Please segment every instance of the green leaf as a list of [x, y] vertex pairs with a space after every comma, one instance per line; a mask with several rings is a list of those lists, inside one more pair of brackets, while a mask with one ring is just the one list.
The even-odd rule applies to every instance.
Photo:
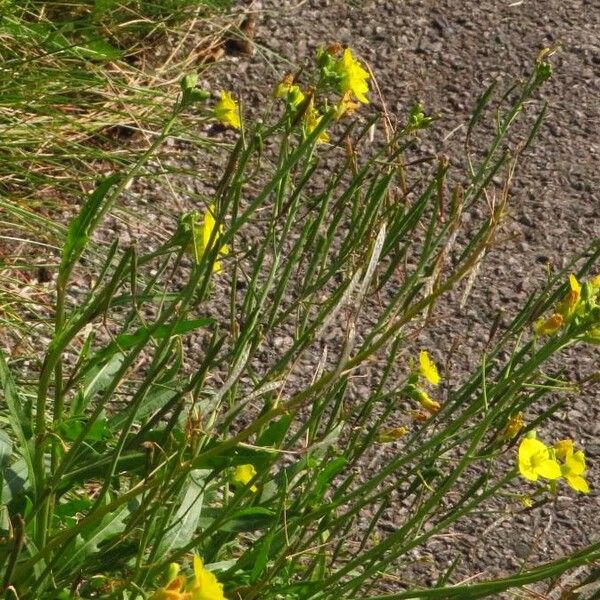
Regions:
[[120, 352], [115, 352], [105, 364], [95, 365], [88, 370], [82, 380], [82, 388], [71, 407], [71, 416], [79, 416], [84, 414], [85, 410], [96, 393], [100, 392], [107, 388], [112, 382], [116, 373], [118, 372], [122, 365], [125, 355]]
[[322, 468], [320, 468], [316, 478], [312, 496], [314, 500], [321, 499], [335, 476], [343, 470], [347, 463], [347, 460], [343, 457], [337, 457]]
[[310, 450], [311, 454], [319, 458], [325, 456], [331, 446], [337, 443], [344, 427], [344, 423], [340, 422], [328, 432], [324, 438], [310, 445]]
[[67, 567], [71, 570], [82, 564], [86, 558], [101, 551], [100, 544], [108, 540], [121, 533], [125, 530], [125, 519], [130, 515], [129, 507], [125, 506], [106, 516], [95, 528], [90, 531], [78, 536], [72, 551], [66, 554], [67, 558], [66, 562], [61, 565], [63, 569]]
[[283, 415], [280, 419], [269, 424], [267, 428], [262, 433], [257, 440], [256, 445], [259, 446], [266, 446], [279, 447], [283, 441], [293, 419], [292, 415]]
[[497, 80], [493, 80], [486, 90], [477, 100], [476, 106], [473, 111], [471, 119], [468, 128], [467, 133], [469, 137], [472, 131], [475, 126], [479, 121], [485, 108], [489, 102], [495, 89], [497, 84]]
[[73, 516], [88, 510], [92, 505], [91, 499], [87, 497], [79, 497], [71, 500], [59, 503], [55, 509], [55, 514], [56, 514], [62, 517]]
[[275, 536], [275, 529], [273, 528], [268, 531], [265, 537], [261, 540], [258, 551], [256, 555], [252, 569], [250, 578], [252, 582], [256, 582], [263, 572], [269, 561], [269, 555], [272, 543]]
[[[278, 529], [272, 526], [258, 543], [258, 548], [254, 547], [250, 553], [250, 559], [252, 566], [250, 578], [252, 582], [258, 581], [263, 572], [269, 563], [270, 556], [277, 530]], [[287, 489], [283, 489], [279, 497], [279, 504], [277, 518], [277, 522], [280, 522], [283, 514], [286, 509], [286, 504], [288, 500]]]
[[[82, 432], [84, 428], [84, 418], [72, 418], [64, 420], [60, 425], [59, 429], [62, 437], [68, 441], [75, 441]], [[89, 442], [96, 442], [104, 440], [110, 437], [110, 429], [108, 428], [105, 415], [101, 415], [98, 419], [95, 420], [84, 439]]]
[[[228, 448], [219, 455], [212, 455], [206, 459], [200, 458], [195, 465], [200, 468], [205, 468], [215, 470], [221, 470], [230, 467], [246, 464], [253, 464], [259, 472], [265, 469], [269, 462], [278, 455], [277, 451], [266, 448], [258, 448], [239, 446], [238, 447]], [[211, 448], [208, 445], [206, 449]]]
[[210, 318], [200, 318], [178, 322], [174, 325], [166, 325], [143, 327], [138, 329], [133, 333], [124, 333], [116, 337], [114, 341], [105, 348], [97, 353], [92, 360], [94, 364], [101, 363], [106, 360], [117, 352], [128, 350], [150, 338], [161, 339], [170, 336], [182, 335], [203, 327], [210, 325], [215, 321]]
[[116, 173], [105, 178], [89, 196], [78, 215], [70, 224], [63, 248], [59, 270], [58, 280], [60, 285], [64, 286], [74, 265], [80, 257], [88, 243], [89, 239], [102, 207], [103, 200], [115, 183], [122, 177]]
[[[139, 423], [167, 404], [171, 400], [179, 393], [177, 389], [167, 388], [161, 385], [152, 386], [141, 403], [136, 413], [136, 417], [135, 422]], [[128, 418], [129, 407], [126, 408], [110, 418], [108, 422], [110, 430], [118, 430], [125, 424]]]
[[4, 430], [0, 429], [0, 467], [2, 467], [9, 462], [12, 455], [12, 442], [9, 436]]
[[223, 531], [230, 531], [234, 532], [245, 531], [257, 531], [270, 528], [274, 521], [275, 513], [269, 509], [257, 506], [255, 507], [244, 508], [233, 514], [232, 518], [228, 520], [222, 528]]
[[9, 421], [12, 429], [18, 439], [19, 443], [25, 445], [32, 435], [32, 428], [31, 415], [23, 408], [28, 406], [28, 403], [21, 398], [18, 392], [2, 351], [0, 351], [0, 383], [4, 392], [4, 396], [6, 404], [9, 410]]
[[3, 469], [3, 479], [2, 500], [4, 504], [8, 503], [15, 497], [22, 495], [29, 488], [30, 482], [29, 476], [30, 470], [27, 463], [24, 458], [20, 458], [9, 467]]
[[190, 472], [188, 484], [180, 504], [160, 547], [160, 553], [165, 556], [172, 550], [186, 546], [192, 539], [197, 529], [203, 506], [205, 482], [206, 477], [212, 471], [196, 469]]
[[22, 456], [11, 468], [4, 471], [4, 478], [2, 496], [3, 502], [7, 502], [15, 495], [22, 493], [27, 482], [33, 481], [33, 446], [31, 417], [27, 402], [22, 399], [18, 392], [10, 371], [3, 354], [0, 350], [0, 383], [4, 393], [4, 397], [8, 410], [8, 421], [18, 443], [18, 449]]

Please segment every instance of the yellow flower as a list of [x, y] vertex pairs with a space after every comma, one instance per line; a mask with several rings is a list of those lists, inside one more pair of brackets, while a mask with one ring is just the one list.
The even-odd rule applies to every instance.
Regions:
[[[318, 111], [311, 102], [306, 111], [304, 115], [304, 120], [308, 134], [312, 133], [318, 126], [322, 118]], [[329, 142], [330, 138], [328, 133], [324, 129], [319, 135], [317, 139], [317, 143], [325, 143]]]
[[340, 79], [340, 89], [342, 93], [352, 92], [358, 101], [365, 104], [369, 102], [366, 94], [369, 90], [368, 80], [370, 77], [369, 73], [363, 68], [359, 61], [354, 58], [350, 49], [346, 48], [341, 58], [335, 64], [334, 70]]
[[150, 600], [192, 600], [192, 597], [189, 592], [182, 591], [182, 588], [185, 583], [185, 577], [179, 577], [165, 587], [158, 590], [150, 597]]
[[581, 286], [576, 277], [574, 274], [570, 274], [569, 277], [569, 282], [571, 290], [575, 292], [577, 296], [580, 296], [581, 292]]
[[[239, 465], [235, 468], [233, 476], [233, 480], [238, 483], [242, 485], [247, 485], [257, 474], [255, 469], [252, 464], [245, 464], [243, 465]], [[253, 492], [257, 491], [256, 485], [252, 485], [249, 489]]]
[[223, 586], [213, 573], [204, 568], [203, 562], [200, 557], [194, 556], [193, 563], [194, 575], [194, 579], [191, 585], [187, 587], [187, 591], [184, 591], [186, 587], [186, 578], [183, 576], [177, 576], [179, 570], [179, 566], [173, 562], [169, 567], [168, 582], [166, 586], [156, 591], [150, 598], [150, 600], [227, 600], [224, 595], [223, 590]]
[[358, 108], [360, 105], [352, 100], [352, 93], [350, 90], [344, 93], [339, 103], [335, 107], [335, 111], [334, 118], [338, 121], [342, 116], [346, 115], [351, 116]]
[[561, 473], [570, 487], [576, 491], [584, 493], [589, 493], [589, 485], [584, 477], [586, 469], [585, 458], [584, 452], [580, 450], [574, 452], [572, 448], [566, 455], [564, 464], [561, 467]]
[[560, 314], [556, 313], [547, 319], [542, 319], [536, 322], [534, 327], [536, 334], [541, 335], [551, 335], [555, 333], [562, 327], [564, 323], [564, 317]]
[[552, 456], [549, 448], [542, 442], [533, 438], [524, 438], [521, 442], [518, 451], [518, 467], [521, 475], [525, 478], [532, 481], [537, 481], [539, 477], [553, 480], [558, 479], [561, 475], [561, 469], [559, 464]]
[[157, 590], [150, 598], [150, 600], [191, 600], [190, 594], [183, 591], [187, 579], [183, 576], [178, 576], [180, 566], [175, 563], [171, 563], [169, 566], [168, 579], [166, 586]]
[[439, 373], [435, 364], [431, 359], [426, 350], [421, 350], [419, 356], [419, 370], [421, 375], [430, 383], [434, 385], [438, 385], [440, 381], [440, 377]]
[[202, 560], [199, 556], [194, 556], [193, 562], [194, 574], [194, 582], [190, 590], [190, 600], [226, 600], [223, 590], [223, 586], [212, 572], [207, 570], [204, 566]]
[[410, 432], [407, 426], [400, 426], [395, 428], [381, 432], [378, 437], [378, 441], [381, 443], [386, 443], [395, 441], [403, 437]]
[[[223, 233], [223, 226], [221, 225], [217, 233], [213, 235], [216, 225], [216, 221], [214, 217], [215, 206], [211, 204], [204, 216], [202, 224], [198, 224], [194, 223], [193, 227], [194, 229], [195, 257], [198, 262], [204, 254], [216, 245], [219, 245], [219, 239]], [[224, 244], [219, 246], [219, 254], [224, 256], [229, 253], [229, 247]], [[220, 261], [215, 261], [213, 265], [213, 271], [217, 273], [221, 271], [221, 265]]]
[[230, 93], [225, 91], [221, 91], [219, 100], [214, 109], [215, 118], [225, 125], [229, 125], [238, 130], [241, 126], [241, 122], [239, 108], [238, 104]]
[[557, 313], [561, 315], [566, 320], [572, 316], [578, 306], [581, 296], [581, 286], [573, 273], [569, 277], [570, 290], [560, 303], [557, 306]]
[[520, 432], [524, 425], [523, 412], [519, 412], [509, 418], [503, 433], [502, 437], [506, 439], [512, 439]]
[[560, 460], [565, 460], [568, 455], [574, 453], [574, 443], [572, 439], [568, 439], [558, 441], [554, 445], [554, 449], [556, 457]]
[[585, 493], [589, 493], [589, 485], [583, 476], [586, 470], [584, 451], [575, 451], [575, 445], [572, 439], [565, 439], [559, 441], [554, 444], [554, 451], [557, 458], [563, 461], [561, 468], [561, 473], [571, 487], [575, 490]]
[[437, 413], [441, 407], [440, 403], [434, 400], [423, 390], [417, 389], [417, 395], [420, 403], [422, 407], [430, 413], [433, 414]]

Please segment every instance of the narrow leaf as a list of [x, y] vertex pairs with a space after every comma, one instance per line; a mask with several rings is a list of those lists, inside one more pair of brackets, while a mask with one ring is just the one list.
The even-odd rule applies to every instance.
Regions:
[[70, 224], [62, 253], [58, 279], [60, 285], [64, 286], [74, 265], [81, 255], [88, 243], [97, 216], [101, 209], [104, 198], [116, 182], [120, 179], [120, 175], [114, 174], [102, 180], [94, 192], [89, 195], [79, 214]]

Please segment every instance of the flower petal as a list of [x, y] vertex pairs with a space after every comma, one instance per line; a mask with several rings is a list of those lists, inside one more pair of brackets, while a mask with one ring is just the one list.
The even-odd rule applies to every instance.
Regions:
[[565, 477], [565, 478], [570, 487], [576, 491], [588, 494], [590, 490], [587, 481], [582, 477], [578, 475], [569, 475]]
[[194, 555], [193, 560], [193, 565], [194, 575], [196, 579], [200, 579], [202, 575], [204, 570], [203, 562], [201, 558], [197, 555]]
[[419, 369], [422, 376], [430, 383], [434, 385], [438, 385], [440, 381], [440, 376], [437, 368], [435, 364], [431, 359], [427, 351], [423, 350], [419, 352]]
[[547, 459], [540, 463], [537, 467], [537, 471], [539, 475], [547, 479], [555, 480], [561, 477], [561, 469], [559, 463], [555, 460], [551, 459]]
[[574, 274], [570, 274], [569, 277], [569, 283], [571, 291], [572, 291], [579, 295], [581, 292], [581, 286], [576, 277]]
[[538, 439], [532, 438], [525, 438], [521, 441], [518, 452], [519, 456], [519, 460], [529, 460], [533, 456], [539, 453], [548, 453], [548, 449], [546, 445]]
[[519, 461], [519, 471], [522, 477], [531, 481], [538, 481], [538, 473], [534, 470], [529, 462], [525, 461]]
[[569, 456], [573, 454], [574, 448], [574, 444], [573, 440], [569, 439], [566, 439], [558, 441], [554, 444], [554, 448], [557, 458], [564, 461]]
[[584, 452], [580, 450], [566, 457], [566, 465], [570, 474], [575, 475], [581, 475], [586, 471], [585, 457]]

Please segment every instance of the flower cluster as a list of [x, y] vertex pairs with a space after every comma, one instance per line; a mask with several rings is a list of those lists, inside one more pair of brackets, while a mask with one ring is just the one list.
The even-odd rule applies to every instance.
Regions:
[[569, 291], [556, 306], [553, 314], [549, 317], [538, 320], [533, 328], [538, 336], [546, 336], [555, 334], [572, 322], [578, 323], [582, 319], [586, 319], [594, 315], [593, 322], [586, 334], [585, 340], [594, 343], [600, 343], [600, 308], [598, 304], [598, 297], [600, 293], [600, 275], [596, 276], [582, 285], [578, 280], [572, 273], [569, 277]]
[[[418, 365], [413, 367], [402, 392], [419, 404], [419, 408], [408, 411], [414, 421], [426, 421], [440, 410], [441, 406], [439, 402], [433, 399], [423, 387], [423, 383], [429, 384], [433, 386], [439, 385], [441, 378], [436, 365], [431, 358], [426, 350], [420, 350], [419, 356]], [[387, 443], [395, 441], [403, 437], [409, 433], [409, 429], [404, 424], [393, 428], [381, 431], [378, 436], [378, 443]]]
[[[361, 103], [365, 104], [369, 102], [367, 95], [369, 91], [369, 73], [354, 56], [350, 48], [343, 49], [339, 44], [334, 44], [328, 48], [319, 50], [317, 54], [317, 63], [320, 68], [321, 77], [316, 89], [332, 88], [342, 96], [334, 106], [333, 117], [339, 119], [346, 115], [351, 115]], [[285, 99], [288, 108], [294, 116], [299, 115], [307, 134], [311, 134], [321, 123], [323, 115], [315, 105], [315, 99], [316, 91], [312, 89], [303, 91], [292, 74], [287, 74], [276, 87], [273, 94], [275, 98]], [[317, 139], [318, 143], [325, 143], [329, 141], [329, 134], [325, 131], [321, 131]]]
[[369, 73], [362, 66], [358, 60], [354, 57], [350, 48], [346, 48], [343, 52], [341, 58], [335, 62], [332, 68], [333, 73], [337, 76], [341, 93], [345, 95], [349, 94], [353, 95], [361, 103], [365, 104], [369, 102], [366, 94], [369, 92], [369, 88], [368, 81], [370, 77]]
[[[320, 68], [321, 78], [318, 87], [332, 87], [342, 96], [334, 107], [334, 118], [339, 119], [346, 115], [351, 115], [361, 104], [368, 104], [369, 82], [370, 74], [355, 57], [350, 48], [343, 49], [338, 43], [325, 50], [321, 49], [317, 55], [317, 62]], [[303, 124], [307, 134], [311, 134], [320, 124], [323, 116], [315, 105], [315, 91], [303, 91], [291, 74], [287, 74], [274, 90], [274, 97], [284, 99], [292, 112], [301, 115]], [[242, 122], [240, 107], [231, 93], [223, 90], [213, 110], [213, 116], [222, 124], [240, 130]], [[326, 143], [330, 140], [327, 131], [320, 131], [316, 142]], [[189, 89], [191, 84], [184, 77], [184, 92]]]
[[[323, 117], [314, 105], [314, 95], [311, 93], [307, 95], [302, 90], [299, 85], [295, 83], [294, 78], [291, 74], [287, 74], [281, 82], [276, 87], [274, 91], [274, 97], [285, 99], [289, 108], [294, 112], [303, 111], [302, 117], [304, 126], [308, 135], [318, 127]], [[330, 137], [326, 131], [322, 131], [319, 135], [317, 141], [320, 143], [327, 143]]]
[[589, 486], [585, 478], [586, 467], [584, 451], [575, 449], [574, 441], [567, 439], [556, 442], [553, 447], [549, 447], [541, 441], [533, 437], [525, 437], [520, 443], [518, 451], [518, 466], [520, 474], [525, 478], [531, 481], [537, 481], [540, 477], [549, 480], [556, 480], [562, 477], [573, 490], [580, 492], [589, 493]]
[[[237, 129], [241, 129], [241, 113], [239, 105], [230, 92], [222, 90], [220, 93], [219, 98], [212, 111], [212, 117], [217, 120], [222, 124]], [[181, 106], [186, 107], [199, 101], [204, 101], [210, 97], [210, 93], [197, 87], [198, 79], [198, 75], [192, 73], [184, 76], [180, 82], [182, 95], [181, 96]]]
[[204, 566], [201, 557], [194, 556], [193, 563], [194, 577], [192, 581], [188, 584], [185, 576], [179, 574], [179, 565], [173, 563], [170, 565], [167, 580], [167, 584], [163, 587], [155, 591], [149, 600], [226, 600], [223, 590], [223, 586], [212, 572], [207, 570]]

